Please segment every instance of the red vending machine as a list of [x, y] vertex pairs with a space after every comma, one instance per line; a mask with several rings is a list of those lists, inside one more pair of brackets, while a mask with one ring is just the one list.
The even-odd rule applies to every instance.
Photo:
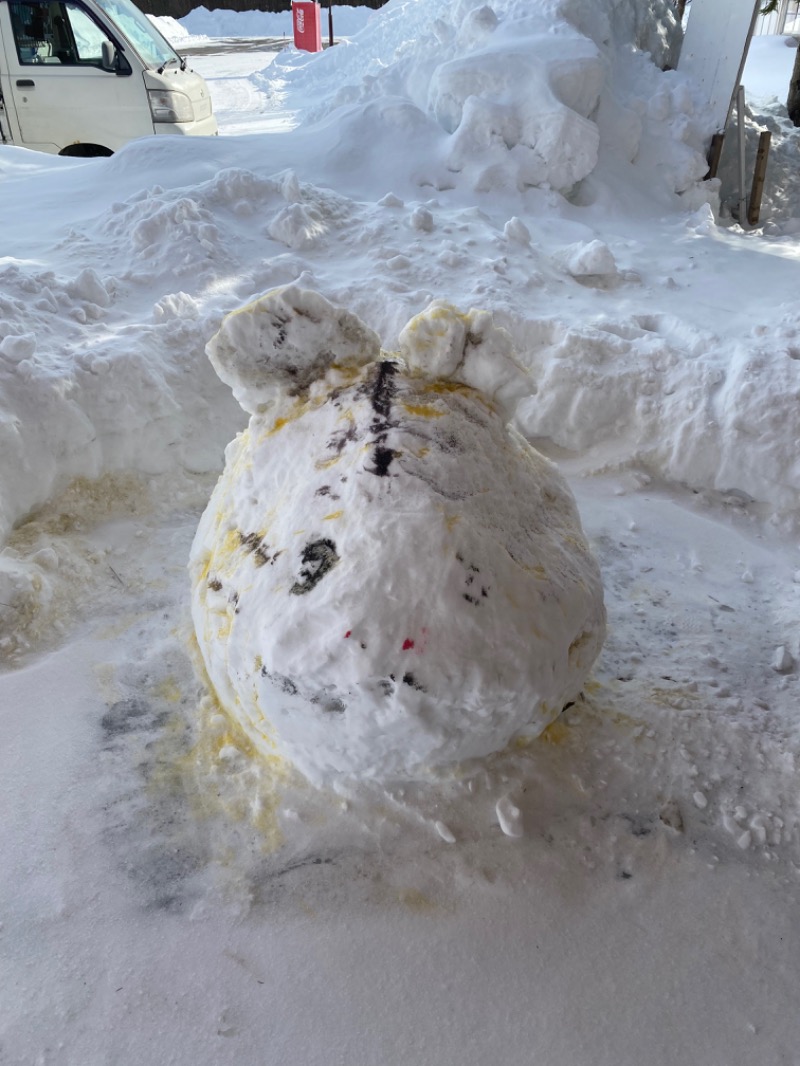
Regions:
[[294, 43], [297, 48], [311, 52], [317, 52], [322, 50], [321, 33], [320, 4], [316, 2], [307, 2], [307, 0], [292, 0], [292, 11], [294, 38]]

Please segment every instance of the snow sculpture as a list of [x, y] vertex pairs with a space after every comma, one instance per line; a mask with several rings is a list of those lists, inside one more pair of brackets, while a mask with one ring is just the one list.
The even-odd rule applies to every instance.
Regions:
[[249, 427], [227, 448], [225, 468], [201, 521], [191, 550], [192, 612], [200, 649], [218, 697], [263, 753], [286, 755], [311, 782], [322, 784], [336, 774], [395, 777], [502, 749], [520, 731], [536, 735], [578, 694], [601, 646], [606, 625], [600, 574], [583, 535], [573, 496], [554, 467], [508, 425], [508, 410], [526, 375], [514, 359], [509, 336], [485, 313], [433, 304], [404, 328], [398, 353], [382, 353], [378, 337], [355, 316], [314, 293], [287, 286], [228, 316], [207, 348], [213, 366], [251, 416]]

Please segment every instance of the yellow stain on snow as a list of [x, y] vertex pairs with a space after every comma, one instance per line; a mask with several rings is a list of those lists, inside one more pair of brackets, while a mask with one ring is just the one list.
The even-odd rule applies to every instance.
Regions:
[[444, 515], [445, 526], [448, 532], [452, 532], [462, 518], [459, 514], [450, 514], [448, 515]]
[[339, 510], [324, 516], [323, 520], [327, 521], [331, 520], [335, 520], [341, 517], [344, 513], [343, 509]]
[[280, 417], [275, 420], [270, 428], [267, 432], [266, 436], [271, 436], [276, 434], [287, 425], [295, 419], [289, 416]]
[[330, 468], [340, 461], [342, 455], [338, 454], [328, 459], [320, 460], [315, 461], [314, 466], [315, 470], [325, 470]]
[[213, 560], [213, 554], [209, 551], [205, 551], [203, 554], [203, 560], [198, 572], [198, 576], [195, 580], [196, 585], [206, 584], [208, 580]]
[[216, 553], [217, 559], [227, 557], [242, 549], [241, 537], [239, 531], [235, 529], [229, 529], [226, 533], [219, 548]]
[[436, 904], [427, 896], [422, 892], [416, 889], [405, 889], [398, 892], [399, 901], [411, 910], [420, 913], [430, 913], [437, 909]]
[[177, 683], [173, 677], [167, 677], [152, 689], [153, 696], [170, 703], [178, 703], [181, 699], [181, 691]]
[[570, 736], [570, 728], [558, 718], [547, 726], [542, 732], [537, 739], [544, 743], [552, 745], [559, 745], [565, 742]]
[[446, 379], [437, 379], [426, 384], [426, 391], [436, 394], [449, 394], [454, 393], [463, 395], [478, 396], [483, 395], [471, 387], [463, 383]]
[[332, 363], [329, 368], [329, 372], [333, 371], [348, 381], [354, 381], [364, 374], [364, 365], [356, 363]]
[[402, 405], [406, 412], [412, 415], [428, 418], [439, 418], [444, 417], [450, 412], [441, 409], [429, 404], [419, 404], [403, 403]]
[[[284, 843], [279, 821], [280, 789], [291, 773], [290, 767], [279, 754], [268, 722], [259, 723], [257, 743], [240, 723], [239, 718], [225, 706], [207, 674], [196, 639], [193, 634], [189, 641], [189, 650], [197, 673], [207, 689], [197, 708], [198, 726], [195, 743], [183, 754], [173, 760], [170, 772], [180, 785], [198, 816], [209, 818], [223, 816], [233, 821], [246, 822], [258, 830], [265, 853], [277, 850]], [[225, 749], [234, 749], [244, 760], [235, 766], [223, 754]]]
[[273, 422], [259, 438], [259, 443], [266, 439], [275, 435], [292, 423], [298, 420], [309, 411], [322, 405], [325, 401], [326, 397], [309, 397], [296, 399], [291, 407], [276, 418]]

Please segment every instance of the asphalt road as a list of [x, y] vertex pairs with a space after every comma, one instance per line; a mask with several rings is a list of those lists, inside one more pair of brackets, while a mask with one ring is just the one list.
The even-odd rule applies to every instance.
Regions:
[[185, 47], [177, 46], [177, 50], [180, 55], [193, 56], [207, 56], [259, 51], [260, 52], [278, 52], [291, 43], [291, 38], [285, 37], [249, 38], [214, 38], [202, 43], [198, 43]]

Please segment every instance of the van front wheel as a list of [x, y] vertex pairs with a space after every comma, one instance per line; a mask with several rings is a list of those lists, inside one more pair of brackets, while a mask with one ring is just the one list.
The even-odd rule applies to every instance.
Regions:
[[113, 154], [111, 150], [103, 146], [94, 144], [83, 143], [69, 145], [60, 151], [59, 155], [63, 156], [87, 158], [92, 157], [109, 156]]

